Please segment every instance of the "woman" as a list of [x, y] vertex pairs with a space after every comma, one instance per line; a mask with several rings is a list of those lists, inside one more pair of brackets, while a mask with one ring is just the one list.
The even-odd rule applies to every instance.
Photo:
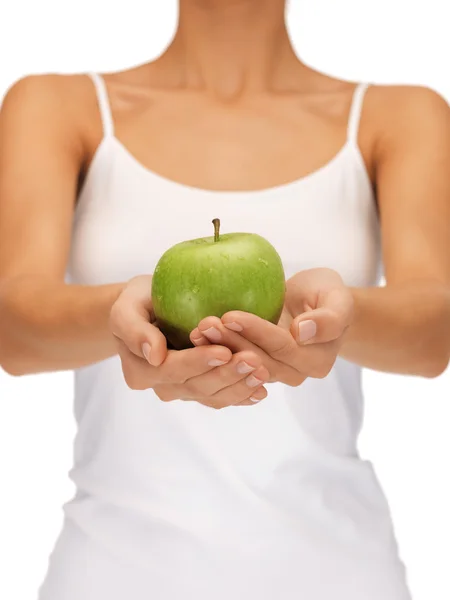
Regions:
[[[78, 424], [72, 477], [78, 492], [65, 507], [65, 522], [40, 592], [40, 600], [206, 599], [405, 600], [410, 598], [385, 498], [370, 464], [358, 458], [357, 441], [362, 415], [360, 367], [433, 378], [444, 371], [449, 361], [450, 201], [450, 114], [445, 100], [424, 88], [370, 86], [337, 80], [310, 69], [295, 56], [285, 27], [285, 0], [180, 0], [179, 28], [170, 47], [157, 61], [118, 74], [28, 77], [15, 84], [5, 98], [1, 114], [0, 253], [1, 364], [12, 375], [76, 369], [75, 411]], [[223, 230], [258, 232], [278, 248], [286, 273], [286, 303], [278, 326], [239, 311], [204, 319], [191, 333], [192, 349], [171, 350], [152, 319], [151, 274], [163, 251], [180, 241], [209, 235], [213, 217], [221, 217]], [[387, 286], [378, 289], [381, 255]]]

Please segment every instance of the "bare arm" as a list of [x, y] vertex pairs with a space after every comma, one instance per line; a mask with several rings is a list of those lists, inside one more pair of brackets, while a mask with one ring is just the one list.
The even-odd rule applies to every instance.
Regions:
[[345, 358], [367, 367], [383, 371], [430, 376], [440, 375], [448, 365], [450, 354], [450, 110], [447, 103], [432, 91], [421, 88], [395, 88], [389, 91], [389, 105], [383, 116], [383, 135], [379, 141], [376, 158], [377, 168], [377, 188], [381, 222], [386, 284], [384, 288], [353, 289], [355, 316], [353, 325], [349, 328], [341, 353]]
[[109, 312], [123, 287], [121, 283], [96, 287], [66, 285], [64, 278], [70, 243], [72, 221], [79, 173], [83, 158], [83, 150], [77, 121], [78, 117], [69, 78], [55, 76], [28, 77], [15, 85], [6, 96], [0, 114], [0, 365], [8, 372], [16, 375], [44, 371], [71, 369], [104, 359], [116, 353], [116, 348], [108, 326]]

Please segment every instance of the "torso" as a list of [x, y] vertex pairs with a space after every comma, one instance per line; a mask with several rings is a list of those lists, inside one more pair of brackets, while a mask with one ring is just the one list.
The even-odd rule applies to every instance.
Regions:
[[[137, 392], [126, 387], [118, 356], [76, 372], [75, 411], [78, 428], [71, 477], [77, 488], [76, 497], [64, 507], [67, 518], [40, 600], [110, 598], [174, 600], [184, 597], [200, 600], [237, 598], [330, 600], [409, 600], [387, 505], [371, 465], [359, 458], [357, 444], [363, 409], [360, 368], [339, 358], [326, 379], [308, 379], [300, 388], [268, 383], [269, 398], [246, 411], [232, 406], [217, 412], [195, 402], [162, 403], [151, 389]], [[76, 208], [68, 273], [75, 283], [94, 285], [123, 281], [141, 273], [152, 273], [162, 252], [179, 241], [210, 234], [211, 218], [221, 217], [223, 231], [252, 231], [263, 235], [278, 249], [287, 277], [307, 267], [324, 266], [336, 269], [348, 285], [369, 286], [378, 282], [380, 261], [379, 228], [373, 186], [373, 136], [368, 118], [359, 129], [359, 111], [348, 136], [347, 127], [355, 86], [312, 75], [322, 87], [277, 98], [262, 97], [232, 106], [214, 103], [197, 94], [145, 88], [142, 82], [149, 72], [144, 69], [106, 78], [116, 129], [103, 137], [92, 81], [84, 76], [77, 79], [90, 109], [79, 121], [85, 152], [84, 179]]]

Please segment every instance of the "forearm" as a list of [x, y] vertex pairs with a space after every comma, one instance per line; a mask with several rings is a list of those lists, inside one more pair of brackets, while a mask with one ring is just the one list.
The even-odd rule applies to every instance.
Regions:
[[52, 371], [73, 369], [97, 362], [112, 356], [116, 353], [113, 337], [109, 330], [109, 315], [111, 308], [124, 286], [123, 284], [96, 286], [69, 285], [31, 277], [23, 277], [4, 282], [0, 286], [0, 365], [8, 372], [15, 375]]
[[443, 285], [427, 281], [397, 285], [390, 285], [380, 288], [352, 288], [355, 306], [354, 321], [345, 336], [340, 355], [353, 362], [372, 369], [394, 373], [418, 375], [431, 377], [439, 375], [447, 367], [450, 356], [450, 289]]

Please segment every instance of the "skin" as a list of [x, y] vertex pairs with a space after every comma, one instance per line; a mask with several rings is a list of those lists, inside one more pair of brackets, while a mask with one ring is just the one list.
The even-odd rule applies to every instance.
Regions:
[[[191, 335], [197, 347], [182, 352], [168, 351], [164, 337], [151, 323], [150, 274], [108, 286], [65, 285], [64, 278], [77, 193], [103, 135], [92, 83], [84, 76], [45, 76], [23, 78], [8, 91], [0, 116], [0, 365], [13, 375], [77, 368], [119, 354], [127, 384], [134, 389], [153, 388], [162, 400], [190, 399], [219, 409], [229, 405], [250, 405], [266, 396], [263, 384], [271, 380], [299, 386], [306, 377], [325, 377], [338, 355], [358, 364], [383, 371], [435, 377], [447, 368], [450, 352], [450, 113], [447, 102], [430, 89], [404, 86], [371, 86], [366, 95], [358, 143], [377, 197], [387, 284], [384, 288], [347, 289], [337, 273], [324, 268], [300, 273], [289, 279], [286, 305], [278, 327], [242, 312], [203, 320]], [[284, 0], [181, 0], [179, 29], [171, 46], [156, 62], [105, 77], [113, 109], [117, 138], [143, 165], [165, 177], [192, 186], [216, 190], [256, 190], [292, 181], [317, 169], [333, 157], [345, 142], [348, 113], [355, 84], [328, 77], [307, 67], [294, 55], [284, 24]], [[315, 334], [307, 340], [299, 338], [300, 323], [304, 334]]]

